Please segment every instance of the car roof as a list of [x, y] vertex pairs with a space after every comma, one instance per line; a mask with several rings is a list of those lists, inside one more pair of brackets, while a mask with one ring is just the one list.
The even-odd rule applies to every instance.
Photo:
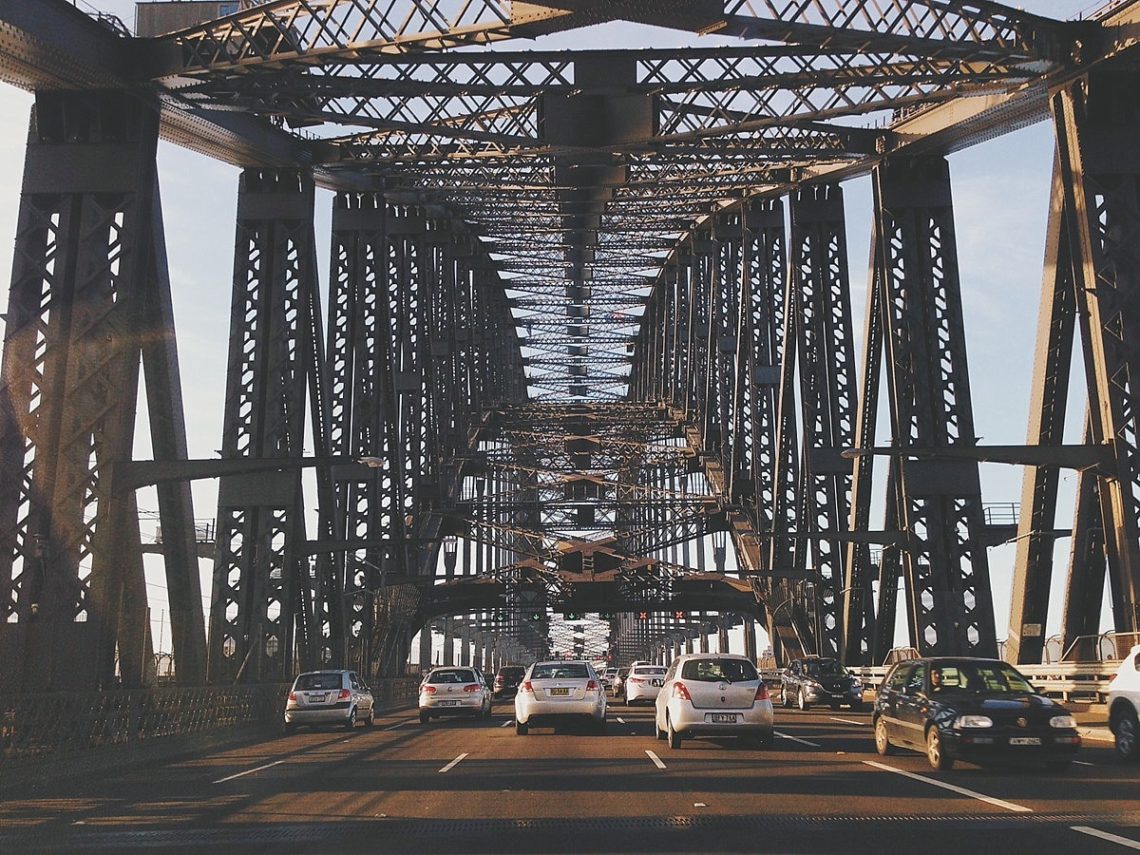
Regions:
[[[686, 661], [695, 659], [719, 658], [724, 659], [734, 659], [752, 662], [752, 660], [742, 654], [726, 653], [687, 653], [677, 657], [674, 661]], [[642, 664], [652, 664], [650, 663], [639, 663]]]

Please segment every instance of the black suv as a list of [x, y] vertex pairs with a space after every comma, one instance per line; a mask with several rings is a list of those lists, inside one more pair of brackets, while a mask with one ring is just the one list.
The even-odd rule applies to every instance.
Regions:
[[524, 666], [501, 666], [495, 676], [492, 688], [493, 697], [497, 699], [508, 695], [512, 696], [516, 694], [526, 670]]
[[863, 689], [860, 679], [852, 674], [836, 659], [811, 656], [793, 661], [781, 676], [783, 705], [788, 708], [794, 704], [801, 710], [806, 710], [813, 704], [827, 704], [834, 710], [845, 704], [853, 710], [864, 709]]

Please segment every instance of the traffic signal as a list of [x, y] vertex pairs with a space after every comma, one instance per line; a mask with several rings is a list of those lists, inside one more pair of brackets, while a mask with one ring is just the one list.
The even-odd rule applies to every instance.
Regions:
[[530, 613], [529, 619], [533, 622], [541, 621], [543, 617], [543, 613], [538, 611]]
[[639, 611], [638, 614], [638, 621], [648, 621], [649, 615], [647, 611]]
[[576, 621], [582, 619], [580, 614], [576, 613], [565, 613], [564, 618], [568, 621]]
[[677, 621], [680, 621], [684, 619], [685, 613], [682, 611], [675, 611], [674, 616]]

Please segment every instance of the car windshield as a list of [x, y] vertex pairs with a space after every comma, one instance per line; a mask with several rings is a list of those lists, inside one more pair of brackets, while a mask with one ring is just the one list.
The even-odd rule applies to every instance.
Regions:
[[426, 682], [434, 684], [449, 684], [470, 683], [477, 682], [472, 671], [468, 670], [442, 670], [433, 672], [429, 676]]
[[931, 691], [942, 691], [969, 692], [983, 694], [1018, 694], [1035, 693], [1036, 691], [1027, 679], [1012, 667], [1000, 662], [936, 662], [931, 664]]
[[685, 662], [682, 672], [683, 679], [704, 682], [717, 682], [722, 681], [733, 682], [757, 680], [758, 676], [755, 668], [751, 663], [744, 660], [730, 659], [696, 659]]
[[821, 659], [805, 662], [805, 669], [808, 674], [814, 676], [843, 676], [847, 674], [845, 667], [839, 662], [833, 659]]
[[340, 689], [342, 685], [342, 675], [338, 672], [323, 672], [321, 673], [311, 673], [299, 675], [296, 680], [294, 690], [319, 690]]
[[523, 667], [512, 667], [510, 668], [501, 668], [499, 674], [505, 678], [521, 678], [525, 670]]
[[582, 663], [547, 663], [543, 664], [535, 664], [531, 680], [554, 679], [586, 678], [589, 676], [587, 666]]
[[665, 674], [667, 668], [659, 666], [646, 666], [635, 668], [632, 673], [636, 675], [655, 676], [660, 676]]

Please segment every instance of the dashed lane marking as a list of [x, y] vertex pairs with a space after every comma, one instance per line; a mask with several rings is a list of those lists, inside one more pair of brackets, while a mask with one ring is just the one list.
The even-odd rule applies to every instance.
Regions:
[[251, 774], [287, 762], [283, 760], [279, 760], [226, 777], [213, 782], [213, 784], [218, 784]]
[[868, 722], [863, 722], [857, 721], [836, 717], [829, 717], [831, 720], [844, 723], [861, 726], [866, 726]]
[[1093, 828], [1085, 826], [1072, 826], [1071, 829], [1077, 832], [1084, 834], [1117, 844], [1124, 847], [1140, 851], [1140, 842]]
[[437, 771], [444, 774], [456, 766], [465, 758], [470, 755], [466, 752], [465, 752]]
[[1033, 809], [999, 799], [942, 781], [913, 773], [874, 761], [861, 761], [867, 765], [885, 771], [891, 772], [972, 798], [1018, 813], [1032, 813]]
[[616, 719], [618, 723], [624, 724], [626, 723], [624, 719], [620, 716]]
[[811, 747], [821, 747], [819, 744], [793, 736], [777, 731], [775, 731], [775, 735], [784, 739], [787, 739]]
[[504, 721], [502, 725], [499, 727], [504, 728], [505, 728], [509, 726], [515, 722], [511, 719], [507, 719], [509, 720]]
[[645, 752], [657, 768], [663, 770], [667, 768], [666, 765], [653, 751], [646, 749]]

